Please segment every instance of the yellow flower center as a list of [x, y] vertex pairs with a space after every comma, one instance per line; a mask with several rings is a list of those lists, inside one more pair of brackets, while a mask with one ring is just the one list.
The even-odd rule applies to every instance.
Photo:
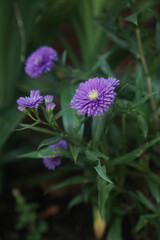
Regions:
[[94, 90], [92, 90], [88, 95], [89, 99], [92, 100], [98, 98], [98, 91]]
[[42, 59], [42, 57], [40, 56], [36, 58], [34, 62], [34, 65], [37, 65]]

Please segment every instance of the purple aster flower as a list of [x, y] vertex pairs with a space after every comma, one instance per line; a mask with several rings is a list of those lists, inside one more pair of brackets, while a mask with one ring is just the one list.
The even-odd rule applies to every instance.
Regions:
[[46, 108], [47, 112], [49, 112], [53, 111], [54, 107], [55, 109], [56, 104], [53, 102], [46, 104]]
[[[56, 156], [58, 157], [54, 157], [50, 158], [52, 157], [47, 157], [43, 158], [43, 162], [45, 166], [46, 167], [50, 170], [54, 170], [55, 168], [61, 164], [61, 156]], [[65, 140], [61, 140], [61, 141], [55, 144], [51, 145], [49, 145], [50, 148], [54, 148], [58, 147], [67, 148], [68, 145], [66, 141]]]
[[110, 106], [113, 102], [114, 102], [116, 94], [114, 90], [117, 85], [119, 85], [119, 80], [118, 80], [114, 78], [110, 77], [107, 79], [95, 77], [95, 78], [89, 80], [85, 82], [80, 83], [78, 88], [72, 99], [70, 104], [72, 109], [78, 109], [78, 113], [82, 115], [86, 114], [89, 116], [103, 115], [103, 110], [107, 112]]
[[58, 60], [58, 56], [56, 50], [51, 47], [46, 46], [42, 46], [32, 53], [27, 59], [25, 65], [25, 71], [27, 75], [33, 78], [37, 78], [38, 77], [44, 73], [46, 73], [50, 71], [51, 69], [55, 64], [54, 62], [57, 60]]
[[18, 109], [21, 111], [23, 110], [20, 110], [24, 108], [22, 107], [38, 108], [39, 104], [43, 102], [43, 96], [40, 96], [40, 91], [38, 90], [31, 90], [30, 92], [30, 96], [28, 97], [21, 97], [17, 99], [17, 104], [19, 105]]
[[61, 157], [55, 157], [51, 158], [49, 157], [45, 157], [44, 159], [43, 157], [43, 162], [45, 166], [46, 167], [50, 170], [54, 170], [55, 168], [61, 164]]
[[46, 104], [49, 103], [53, 102], [53, 100], [54, 96], [52, 95], [47, 95], [43, 97], [45, 98], [44, 99]]

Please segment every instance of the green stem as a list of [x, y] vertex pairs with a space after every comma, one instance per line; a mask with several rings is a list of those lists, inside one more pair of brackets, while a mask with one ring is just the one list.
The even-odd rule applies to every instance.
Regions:
[[123, 153], [127, 152], [126, 151], [126, 114], [123, 114], [122, 117], [121, 122], [122, 120], [122, 129], [123, 143]]
[[[151, 77], [149, 76], [149, 72], [147, 62], [144, 54], [142, 42], [141, 37], [140, 29], [138, 28], [136, 28], [135, 33], [136, 31], [136, 36], [138, 44], [139, 51], [141, 60], [144, 70], [146, 77], [146, 79], [148, 92], [150, 95], [152, 92]], [[160, 128], [159, 127], [158, 116], [156, 112], [156, 107], [155, 102], [153, 96], [151, 96], [150, 99], [150, 101], [153, 113], [154, 113], [154, 118], [156, 129]]]

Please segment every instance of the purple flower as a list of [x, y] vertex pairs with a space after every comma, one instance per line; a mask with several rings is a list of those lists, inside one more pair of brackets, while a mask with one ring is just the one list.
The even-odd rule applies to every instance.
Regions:
[[54, 107], [55, 109], [56, 104], [53, 102], [46, 104], [46, 108], [47, 112], [49, 112], [53, 111]]
[[51, 158], [49, 157], [45, 157], [44, 159], [43, 157], [43, 162], [46, 168], [50, 169], [48, 170], [53, 170], [58, 166], [61, 164], [61, 157], [55, 157]]
[[[58, 157], [54, 157], [50, 158], [52, 157], [47, 157], [43, 158], [43, 162], [45, 166], [46, 167], [50, 170], [54, 170], [55, 168], [61, 164], [61, 156], [56, 156]], [[49, 145], [50, 148], [54, 148], [58, 147], [67, 148], [68, 145], [66, 141], [65, 140], [61, 140], [61, 141], [55, 144], [51, 145]]]
[[23, 107], [38, 108], [39, 104], [43, 102], [43, 96], [40, 96], [40, 91], [38, 90], [31, 90], [30, 92], [30, 96], [28, 97], [21, 97], [17, 99], [17, 104], [19, 105], [18, 108], [21, 112], [23, 108]]
[[45, 98], [44, 99], [46, 104], [49, 103], [53, 102], [53, 100], [54, 96], [52, 95], [47, 95], [43, 97]]
[[72, 109], [78, 109], [78, 113], [82, 115], [86, 114], [89, 116], [103, 115], [103, 110], [107, 112], [110, 106], [113, 102], [114, 102], [116, 93], [114, 91], [116, 86], [119, 85], [119, 81], [114, 78], [110, 77], [107, 79], [96, 77], [92, 79], [88, 79], [88, 81], [80, 83], [78, 88], [72, 99], [70, 104]]
[[44, 73], [46, 73], [50, 71], [51, 69], [55, 64], [54, 62], [57, 60], [58, 60], [58, 56], [56, 50], [53, 49], [53, 48], [46, 46], [42, 46], [32, 53], [27, 59], [25, 65], [25, 71], [27, 75], [33, 78], [37, 78]]
[[18, 106], [18, 110], [19, 110], [23, 112], [25, 109], [26, 108], [22, 106]]

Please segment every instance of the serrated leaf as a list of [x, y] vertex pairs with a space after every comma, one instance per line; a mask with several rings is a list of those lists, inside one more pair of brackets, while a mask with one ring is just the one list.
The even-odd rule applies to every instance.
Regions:
[[105, 166], [101, 166], [100, 160], [99, 162], [98, 160], [98, 165], [95, 167], [94, 167], [99, 176], [105, 181], [114, 184], [112, 182], [108, 177], [106, 173], [106, 169]]
[[134, 13], [136, 14], [133, 14], [125, 18], [125, 20], [132, 23], [137, 26], [138, 26], [138, 20], [137, 16], [138, 18], [138, 13]]

